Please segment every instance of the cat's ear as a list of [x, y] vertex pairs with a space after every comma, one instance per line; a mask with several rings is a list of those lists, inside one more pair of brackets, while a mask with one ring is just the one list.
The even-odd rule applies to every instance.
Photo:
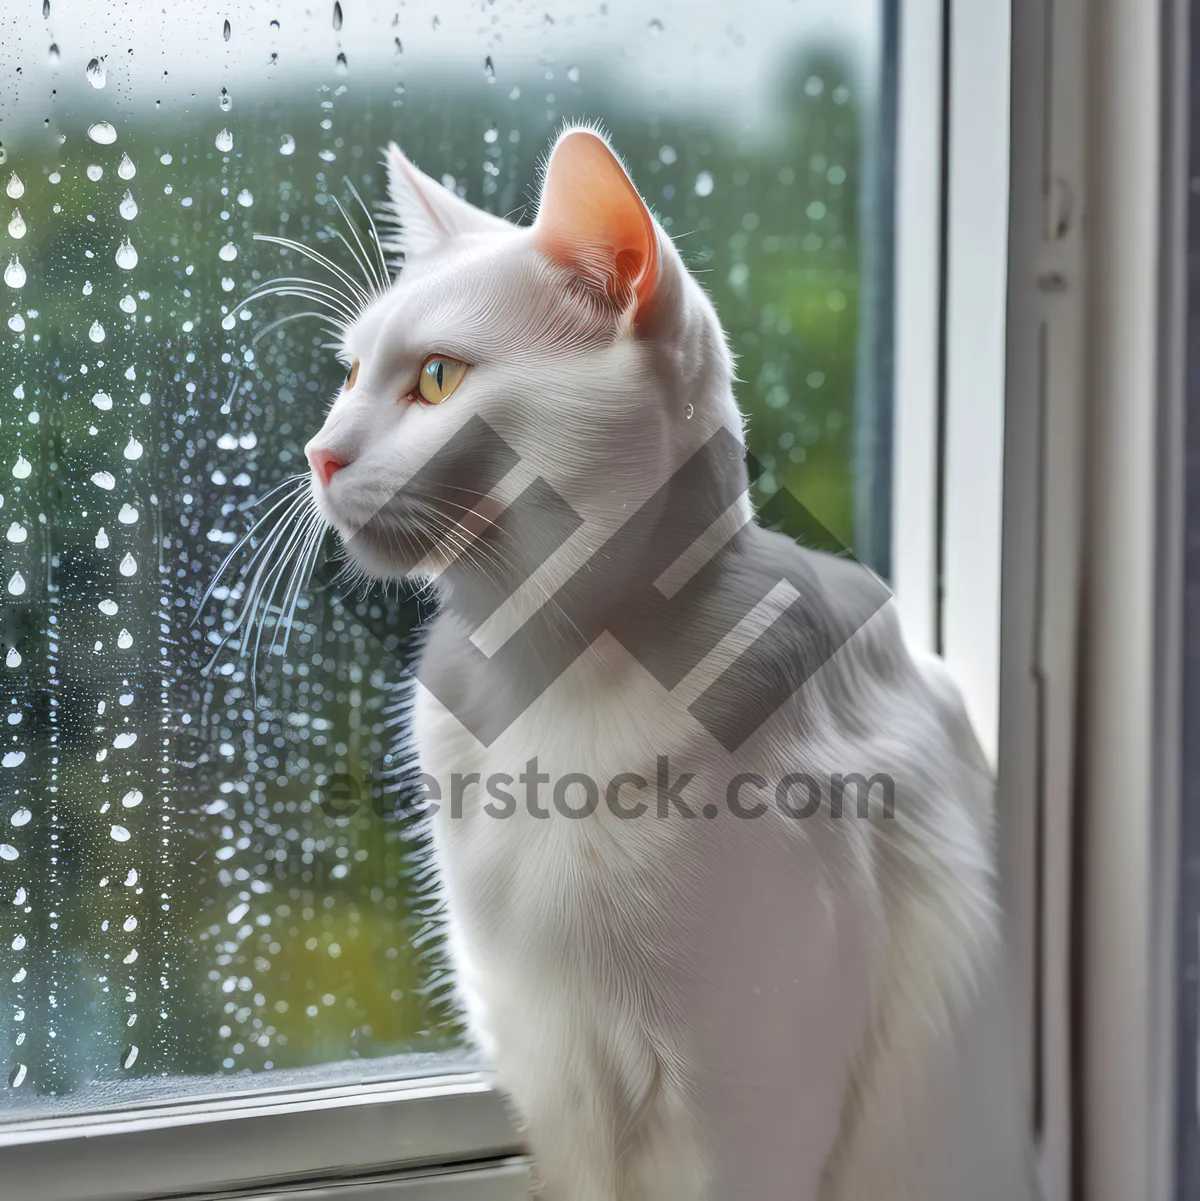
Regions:
[[421, 171], [406, 157], [395, 143], [389, 143], [386, 152], [389, 205], [397, 227], [388, 247], [408, 257], [422, 254], [449, 238], [463, 233], [513, 232], [514, 227], [508, 222], [473, 206]]
[[570, 129], [561, 134], [551, 153], [545, 173], [534, 231], [541, 250], [598, 290], [623, 311], [632, 301], [637, 316], [648, 308], [660, 283], [661, 257], [656, 224], [622, 164], [603, 137], [589, 129]]

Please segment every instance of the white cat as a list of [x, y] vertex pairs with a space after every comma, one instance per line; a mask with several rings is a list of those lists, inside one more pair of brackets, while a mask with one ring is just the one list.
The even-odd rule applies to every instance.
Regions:
[[[547, 1201], [1019, 1201], [1031, 1195], [1002, 996], [991, 830], [992, 783], [954, 688], [936, 662], [913, 662], [876, 580], [855, 563], [808, 552], [751, 521], [731, 358], [716, 314], [601, 134], [577, 127], [561, 134], [548, 161], [535, 223], [523, 228], [470, 207], [389, 148], [389, 187], [404, 269], [342, 332], [349, 380], [308, 449], [316, 502], [360, 567], [378, 578], [428, 577], [441, 602], [419, 666], [414, 735], [427, 794], [438, 803], [433, 830], [458, 991], [470, 1025], [523, 1120]], [[843, 793], [838, 781], [854, 773], [876, 785]]]

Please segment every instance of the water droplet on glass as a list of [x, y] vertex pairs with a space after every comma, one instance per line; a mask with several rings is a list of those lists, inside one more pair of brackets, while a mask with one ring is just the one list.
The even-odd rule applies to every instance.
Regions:
[[86, 173], [88, 178], [93, 181], [97, 181], [103, 176], [103, 167], [93, 163], [86, 168]]
[[9, 1077], [9, 1086], [14, 1089], [20, 1087], [26, 1078], [27, 1074], [27, 1065], [23, 1064], [18, 1064]]
[[15, 289], [21, 288], [25, 283], [27, 278], [25, 269], [21, 264], [17, 256], [13, 256], [4, 272], [4, 282], [9, 286]]
[[486, 56], [483, 69], [485, 77], [489, 83], [494, 83], [495, 79], [495, 70], [492, 56]]
[[[125, 1070], [133, 1067], [138, 1055], [138, 1047], [135, 1045], [128, 1045], [122, 1053], [122, 1066]], [[226, 22], [226, 30], [228, 30], [228, 22]], [[228, 32], [225, 37], [228, 38]]]
[[9, 328], [15, 332], [22, 332], [25, 328], [25, 323], [24, 319], [20, 313], [16, 313], [9, 317], [7, 324]]
[[105, 337], [105, 332], [102, 325], [98, 321], [94, 321], [88, 332], [88, 336], [93, 342], [98, 343], [102, 342]]
[[50, 0], [43, 0], [42, 9], [42, 14], [44, 19], [48, 19], [50, 14]]
[[13, 574], [8, 583], [7, 587], [9, 593], [15, 596], [19, 596], [24, 594], [26, 590], [26, 582], [21, 573], [18, 571]]
[[137, 573], [138, 567], [137, 563], [132, 554], [127, 552], [119, 566], [120, 573], [126, 577], [130, 577]]
[[567, 75], [568, 79], [572, 82], [578, 82], [581, 74], [579, 67], [574, 65], [568, 68]]
[[114, 616], [118, 611], [118, 606], [116, 602], [108, 598], [99, 602], [99, 607], [102, 613], [108, 616]]
[[97, 471], [90, 477], [92, 482], [99, 487], [105, 490], [112, 490], [115, 486], [115, 479], [112, 474], [106, 471]]
[[335, 0], [332, 22], [334, 30], [341, 30], [343, 22], [343, 14], [340, 2]]
[[129, 270], [135, 267], [138, 261], [138, 253], [127, 236], [116, 252], [115, 259], [118, 266], [124, 269]]
[[15, 521], [11, 523], [7, 533], [8, 540], [13, 543], [23, 543], [27, 537], [27, 530], [19, 523]]
[[231, 37], [231, 26], [230, 21], [226, 19], [223, 25], [223, 38], [227, 43]]
[[280, 23], [278, 19], [271, 19], [269, 27], [274, 30], [280, 29]]
[[133, 220], [137, 215], [138, 211], [138, 207], [136, 202], [132, 195], [131, 191], [127, 190], [119, 206], [120, 215], [127, 220]]
[[[19, 853], [17, 849], [10, 844], [0, 844], [0, 858], [9, 861], [14, 861], [19, 858]], [[19, 758], [15, 758], [13, 753], [9, 753], [4, 756], [3, 766], [14, 766], [24, 759], [24, 754], [19, 752]], [[7, 761], [11, 759], [15, 761], [11, 763]]]
[[106, 83], [106, 69], [102, 58], [94, 57], [88, 62], [86, 69], [86, 78], [93, 88], [102, 89]]
[[123, 452], [126, 459], [131, 461], [139, 459], [143, 453], [143, 447], [141, 443], [134, 438], [132, 436]]
[[225, 261], [232, 261], [237, 258], [238, 252], [237, 247], [232, 243], [226, 243], [220, 247], [218, 252], [219, 258]]
[[19, 239], [23, 237], [27, 231], [27, 227], [23, 217], [17, 209], [14, 209], [12, 216], [8, 225], [8, 234], [15, 239]]
[[139, 514], [137, 508], [125, 502], [119, 512], [118, 519], [122, 524], [130, 524], [134, 523], [138, 520]]
[[127, 887], [131, 887], [137, 884], [138, 878], [138, 874], [136, 869], [131, 868], [128, 873], [124, 882]]
[[135, 165], [126, 152], [122, 157], [121, 161], [117, 169], [118, 176], [123, 180], [128, 180], [133, 178], [136, 173], [136, 169]]
[[694, 414], [694, 404], [688, 403], [685, 409], [685, 419], [690, 420]]
[[117, 132], [114, 126], [103, 120], [88, 127], [87, 133], [90, 139], [100, 145], [112, 145], [117, 139]]
[[135, 312], [137, 307], [136, 301], [132, 295], [127, 294], [119, 302], [119, 306], [122, 311], [131, 314]]
[[291, 155], [295, 152], [296, 144], [294, 138], [290, 135], [285, 135], [281, 138], [280, 147], [280, 154], [287, 156]]
[[117, 643], [119, 648], [124, 649], [129, 649], [133, 644], [133, 637], [127, 629], [122, 629], [118, 637]]
[[14, 172], [11, 176], [6, 188], [7, 196], [13, 199], [19, 199], [24, 193], [24, 184]]
[[32, 818], [32, 814], [30, 810], [26, 808], [20, 808], [14, 812], [10, 820], [13, 827], [22, 827], [27, 824]]
[[24, 458], [23, 454], [19, 453], [18, 458], [12, 469], [12, 475], [19, 479], [28, 478], [31, 473], [32, 469], [30, 462]]
[[219, 101], [219, 106], [222, 111], [227, 112], [231, 110], [232, 104], [232, 98], [226, 87], [223, 87], [220, 94]]
[[711, 194], [713, 190], [714, 182], [711, 173], [702, 170], [696, 177], [694, 188], [696, 194], [700, 196], [707, 196]]
[[231, 133], [227, 128], [223, 128], [216, 136], [215, 141], [215, 145], [217, 149], [224, 153], [232, 150], [233, 144], [233, 137]]
[[237, 202], [244, 207], [250, 207], [253, 203], [253, 195], [248, 189], [244, 189], [237, 195]]
[[496, 142], [499, 135], [498, 128], [493, 124], [484, 132], [484, 139], [485, 143], [491, 144]]
[[105, 549], [111, 544], [105, 528], [101, 526], [98, 531], [94, 541], [96, 548], [101, 549]]
[[19, 667], [23, 659], [14, 646], [8, 650], [5, 661], [7, 667], [12, 668]]
[[112, 397], [102, 391], [98, 391], [91, 399], [91, 403], [97, 408], [103, 411], [111, 410], [113, 403]]
[[335, 70], [340, 74], [345, 74], [348, 68], [347, 59], [344, 52], [339, 52], [335, 62]]
[[141, 804], [143, 800], [143, 794], [140, 790], [134, 789], [127, 792], [122, 799], [122, 805], [126, 808], [134, 808]]
[[114, 841], [125, 842], [129, 841], [131, 836], [129, 831], [125, 827], [115, 824], [111, 826], [110, 835]]
[[648, 24], [648, 28], [651, 33], [657, 35], [662, 33], [664, 28], [663, 22], [657, 18], [652, 18]]

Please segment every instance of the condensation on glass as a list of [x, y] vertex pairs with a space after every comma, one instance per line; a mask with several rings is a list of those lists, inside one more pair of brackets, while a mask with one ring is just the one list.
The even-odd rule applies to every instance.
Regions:
[[[660, 3], [385, 5], [359, 0], [281, 7], [52, 2], [9, 6], [0, 18], [0, 186], [5, 189], [0, 268], [0, 1009], [0, 1107], [108, 1104], [128, 1082], [238, 1074], [461, 1046], [445, 1006], [413, 824], [383, 794], [400, 713], [393, 712], [417, 614], [412, 598], [347, 592], [332, 549], [298, 597], [287, 647], [271, 621], [257, 655], [228, 634], [243, 596], [236, 570], [200, 605], [222, 559], [273, 501], [271, 491], [305, 468], [301, 449], [342, 380], [324, 330], [309, 321], [269, 327], [299, 305], [280, 298], [242, 308], [239, 301], [273, 275], [311, 275], [303, 258], [252, 238], [258, 232], [301, 240], [347, 262], [335, 197], [366, 230], [349, 183], [373, 206], [382, 199], [381, 146], [394, 137], [424, 169], [488, 210], [527, 219], [541, 155], [566, 118], [603, 120], [641, 188], [714, 299], [738, 357], [739, 392], [766, 495], [785, 485], [845, 544], [856, 543], [854, 450], [871, 282], [863, 274], [884, 202], [877, 186], [882, 15], [874, 2]], [[260, 538], [239, 549], [235, 566], [251, 567]]]

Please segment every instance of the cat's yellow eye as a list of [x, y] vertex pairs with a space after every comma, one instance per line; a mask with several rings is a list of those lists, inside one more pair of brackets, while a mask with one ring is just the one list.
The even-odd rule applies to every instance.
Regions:
[[344, 385], [344, 390], [348, 391], [353, 389], [359, 372], [360, 360], [355, 358], [347, 374]]
[[421, 398], [425, 403], [433, 405], [440, 404], [450, 396], [460, 385], [468, 370], [468, 364], [442, 355], [435, 355], [429, 357], [422, 366], [418, 382], [418, 391]]

